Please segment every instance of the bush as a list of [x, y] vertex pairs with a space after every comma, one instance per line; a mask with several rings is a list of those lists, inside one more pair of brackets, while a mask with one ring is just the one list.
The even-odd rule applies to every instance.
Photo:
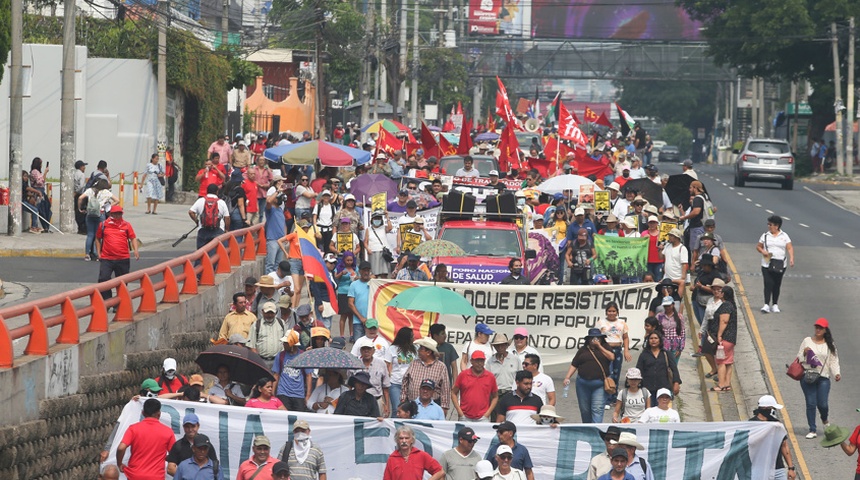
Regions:
[[669, 123], [660, 130], [660, 139], [668, 143], [666, 145], [673, 145], [678, 147], [682, 159], [687, 158], [690, 154], [693, 138], [691, 131], [679, 123]]

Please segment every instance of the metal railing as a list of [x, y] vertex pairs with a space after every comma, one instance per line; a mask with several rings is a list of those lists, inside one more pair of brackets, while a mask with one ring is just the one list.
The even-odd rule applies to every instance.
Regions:
[[[52, 344], [49, 339], [48, 329], [60, 326], [60, 332], [53, 344], [79, 344], [82, 318], [90, 317], [86, 332], [107, 332], [109, 322], [134, 322], [136, 314], [156, 313], [158, 304], [179, 304], [181, 294], [197, 295], [199, 286], [215, 286], [215, 275], [229, 273], [244, 261], [256, 260], [257, 256], [266, 254], [266, 240], [262, 224], [225, 233], [198, 250], [152, 267], [132, 272], [113, 279], [0, 310], [0, 369], [13, 368], [15, 359], [13, 341], [29, 336], [24, 355], [46, 356]], [[11, 319], [29, 316], [28, 324], [10, 330], [6, 325]], [[103, 299], [101, 291], [116, 288], [116, 297]], [[45, 316], [46, 311], [60, 309], [58, 314]], [[131, 283], [138, 283], [138, 288], [128, 289]], [[161, 280], [153, 283], [153, 278], [161, 275]], [[113, 317], [109, 318], [110, 308], [114, 308]], [[73, 302], [81, 300], [76, 307]], [[173, 273], [176, 267], [180, 273]]]

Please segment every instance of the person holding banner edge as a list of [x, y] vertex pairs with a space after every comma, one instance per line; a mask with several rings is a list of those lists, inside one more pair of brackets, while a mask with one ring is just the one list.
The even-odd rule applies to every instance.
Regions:
[[567, 387], [571, 381], [571, 377], [579, 370], [579, 375], [576, 380], [576, 392], [582, 423], [602, 423], [605, 399], [604, 382], [611, 362], [615, 359], [615, 355], [606, 342], [604, 334], [597, 328], [591, 328], [584, 340], [584, 344], [576, 353], [566, 374], [563, 383]]

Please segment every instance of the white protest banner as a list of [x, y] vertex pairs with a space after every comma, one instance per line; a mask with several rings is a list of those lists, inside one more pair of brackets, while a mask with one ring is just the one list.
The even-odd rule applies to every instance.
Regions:
[[[543, 364], [559, 364], [569, 362], [575, 353], [583, 344], [589, 328], [595, 328], [604, 317], [606, 306], [611, 302], [618, 303], [620, 319], [626, 321], [629, 329], [630, 347], [636, 357], [641, 349], [644, 332], [644, 321], [648, 314], [649, 304], [656, 294], [654, 283], [617, 285], [560, 286], [469, 284], [454, 283], [440, 285], [458, 292], [466, 298], [478, 312], [477, 317], [440, 315], [437, 321], [446, 324], [449, 342], [461, 347], [473, 339], [475, 323], [485, 323], [494, 331], [507, 334], [510, 339], [516, 327], [527, 327], [529, 334], [529, 344], [540, 351]], [[414, 282], [374, 279], [370, 283], [370, 297], [368, 317], [377, 318], [381, 333], [390, 340], [401, 326], [414, 326], [417, 335], [426, 336], [437, 315], [398, 309], [385, 306], [389, 301], [402, 291], [413, 286], [433, 285], [429, 282]]]
[[[491, 423], [476, 423], [387, 419], [380, 421], [376, 419], [226, 406], [170, 400], [162, 400], [161, 422], [172, 429], [178, 438], [183, 434], [181, 420], [187, 413], [196, 412], [200, 422], [199, 432], [208, 436], [218, 456], [225, 479], [235, 479], [240, 463], [251, 457], [251, 444], [256, 435], [266, 435], [271, 441], [271, 456], [278, 456], [286, 442], [292, 441], [291, 428], [299, 418], [309, 423], [312, 439], [324, 452], [328, 480], [377, 480], [381, 478], [389, 455], [395, 450], [395, 429], [406, 423], [415, 431], [416, 445], [438, 460], [443, 453], [457, 445], [457, 432], [468, 424], [480, 438], [474, 448], [482, 457], [498, 440]], [[691, 479], [749, 480], [772, 478], [777, 452], [786, 433], [779, 422], [720, 422], [716, 423], [628, 424], [622, 426], [622, 431], [634, 432], [645, 449], [636, 453], [646, 460], [656, 479], [678, 480]], [[597, 424], [563, 424], [555, 428], [544, 426], [520, 426], [515, 440], [530, 450], [535, 479], [584, 480], [591, 457], [605, 451], [605, 445], [599, 434], [609, 425]], [[128, 403], [118, 420], [118, 430], [111, 446], [108, 463], [115, 463], [115, 451], [127, 428], [140, 420], [144, 398]], [[125, 459], [135, 454], [131, 447]]]

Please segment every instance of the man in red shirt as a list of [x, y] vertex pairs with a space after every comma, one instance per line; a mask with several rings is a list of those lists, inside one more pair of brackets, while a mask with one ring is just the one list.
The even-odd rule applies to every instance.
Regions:
[[475, 350], [471, 356], [471, 368], [461, 372], [456, 379], [451, 391], [453, 403], [459, 415], [461, 420], [480, 421], [489, 421], [492, 412], [495, 408], [498, 401], [498, 389], [495, 375], [485, 370], [486, 355], [483, 351]]
[[[115, 204], [110, 210], [107, 218], [96, 231], [96, 249], [100, 263], [98, 283], [106, 282], [114, 274], [118, 277], [130, 272], [130, 264], [129, 245], [131, 245], [135, 259], [139, 261], [138, 241], [131, 225], [123, 219], [123, 210], [121, 206]], [[102, 297], [107, 299], [112, 297], [112, 289], [102, 290]]]
[[257, 136], [256, 142], [251, 145], [250, 149], [253, 155], [253, 161], [256, 165], [258, 158], [262, 155], [266, 148], [266, 143], [265, 145], [266, 137], [262, 134]]
[[[144, 419], [128, 428], [125, 433], [116, 451], [116, 461], [120, 472], [125, 474], [128, 480], [163, 480], [165, 476], [165, 463], [166, 455], [176, 441], [172, 429], [160, 423], [161, 409], [161, 401], [150, 397], [143, 405], [143, 413]], [[123, 461], [126, 451], [129, 447], [133, 449], [127, 465], [123, 465]]]
[[247, 199], [247, 203], [245, 207], [248, 226], [258, 223], [258, 214], [259, 210], [258, 205], [258, 190], [256, 180], [256, 168], [249, 167], [245, 173], [245, 177], [241, 184]]
[[279, 459], [270, 456], [271, 443], [267, 436], [259, 435], [254, 438], [253, 445], [253, 454], [251, 458], [241, 463], [237, 472], [236, 480], [273, 480], [273, 468]]
[[383, 480], [422, 480], [425, 470], [431, 474], [430, 480], [439, 480], [445, 477], [445, 473], [438, 462], [431, 456], [425, 452], [414, 447], [414, 432], [409, 426], [403, 425], [396, 430], [396, 440], [398, 449], [389, 456], [384, 473]]
[[220, 187], [224, 182], [226, 178], [225, 172], [219, 167], [218, 153], [213, 153], [206, 161], [203, 168], [199, 170], [195, 178], [200, 184], [199, 192], [199, 197], [205, 197], [207, 193], [207, 188], [209, 184], [214, 184]]

